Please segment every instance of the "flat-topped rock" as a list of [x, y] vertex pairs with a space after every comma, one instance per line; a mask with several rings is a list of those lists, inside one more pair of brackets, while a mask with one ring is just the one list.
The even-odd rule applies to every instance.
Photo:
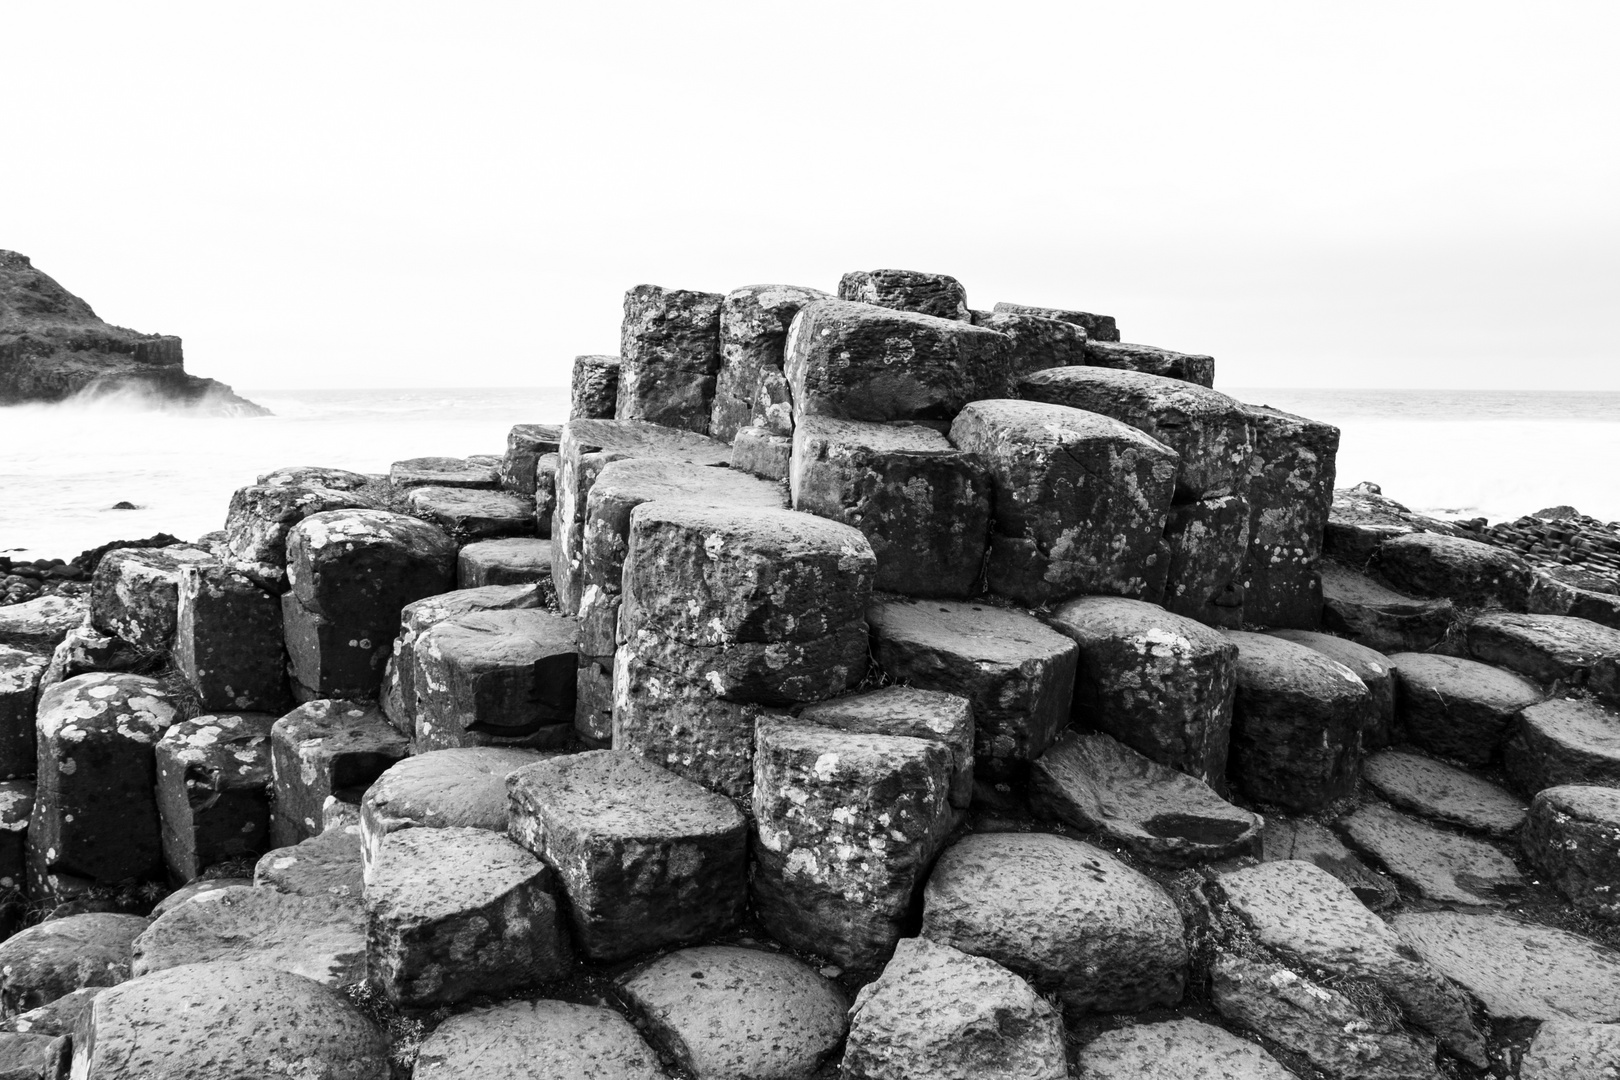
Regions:
[[551, 540], [534, 537], [515, 536], [477, 541], [463, 546], [457, 554], [457, 589], [467, 589], [491, 586], [529, 585], [550, 577], [553, 556]]
[[1059, 607], [1050, 619], [1053, 628], [1078, 643], [1079, 655], [1071, 717], [1076, 725], [1103, 731], [1152, 759], [1224, 791], [1236, 672], [1237, 647], [1215, 630], [1146, 602], [1110, 597], [1080, 597]]
[[1178, 866], [1224, 858], [1251, 849], [1263, 825], [1262, 817], [1222, 801], [1207, 784], [1150, 760], [1102, 732], [1067, 731], [1032, 767], [1033, 805], [1037, 812], [1084, 830], [1097, 830], [1149, 861]]
[[1543, 1023], [1521, 1059], [1520, 1080], [1585, 1080], [1620, 1075], [1620, 1024], [1603, 1024], [1553, 1018]]
[[1165, 560], [1160, 546], [1180, 461], [1175, 451], [1133, 427], [1108, 417], [1043, 402], [981, 399], [965, 407], [953, 421], [949, 438], [959, 449], [979, 454], [989, 469], [994, 495], [994, 518], [986, 574], [991, 591], [1026, 604], [1042, 604], [1086, 592], [1154, 599], [1162, 592]]
[[841, 1066], [850, 1080], [895, 1080], [924, 1076], [940, 1080], [1060, 1080], [1068, 1075], [1061, 1015], [1022, 979], [995, 962], [922, 938], [902, 940], [880, 977], [862, 988], [850, 1013], [850, 1032]]
[[708, 430], [720, 360], [719, 349], [720, 311], [724, 298], [721, 294], [643, 284], [625, 291], [620, 338], [621, 361], [617, 389], [616, 415], [624, 419], [643, 420], [697, 432]]
[[[220, 1080], [261, 1075], [305, 1075], [333, 1080], [388, 1080], [390, 1049], [388, 1038], [340, 993], [304, 977], [257, 964], [217, 961], [170, 968], [117, 986], [96, 997], [74, 1040], [75, 1072], [101, 1080]], [[266, 1018], [296, 1019], [296, 1023], [267, 1022]]]
[[737, 469], [769, 481], [788, 481], [791, 475], [792, 441], [790, 436], [775, 434], [762, 426], [749, 426], [736, 432], [733, 448], [732, 466]]
[[956, 449], [940, 432], [924, 426], [869, 423], [808, 415], [794, 428], [791, 481], [793, 508], [858, 527], [871, 543], [877, 560], [876, 589], [917, 596], [966, 596], [972, 594], [981, 573], [990, 520], [991, 482], [985, 467], [976, 456]]
[[205, 710], [282, 711], [291, 704], [287, 680], [282, 604], [277, 597], [243, 575], [215, 564], [183, 566], [180, 577], [175, 632], [170, 657]]
[[1588, 699], [1555, 698], [1524, 708], [1517, 729], [1504, 749], [1504, 764], [1509, 777], [1520, 793], [1529, 796], [1547, 787], [1569, 784], [1593, 784], [1620, 788], [1620, 710]]
[[59, 595], [46, 595], [20, 603], [0, 607], [0, 645], [35, 652], [48, 654], [62, 642], [70, 630], [84, 623], [89, 606], [83, 597]]
[[1612, 628], [1620, 629], [1620, 592], [1612, 578], [1606, 578], [1570, 567], [1536, 567], [1527, 608], [1530, 613], [1579, 617]]
[[1009, 368], [1009, 393], [1016, 393], [1018, 380], [1025, 375], [1050, 368], [1085, 365], [1087, 361], [1085, 353], [1087, 334], [1083, 327], [1053, 318], [1003, 311], [972, 311], [972, 320], [975, 325], [1004, 334], [1012, 341], [1012, 356]]
[[555, 876], [537, 857], [500, 833], [481, 828], [451, 827], [395, 831], [385, 839], [364, 892], [368, 975], [395, 1004], [419, 1007], [451, 1003], [475, 994], [498, 994], [551, 981], [567, 975], [572, 959], [558, 899]]
[[415, 643], [429, 627], [450, 618], [475, 612], [531, 609], [541, 606], [539, 590], [533, 585], [493, 585], [467, 589], [460, 589], [424, 598], [407, 605], [401, 611], [400, 628], [387, 663], [380, 698], [381, 708], [398, 730], [407, 735], [414, 735], [417, 703], [414, 656]]
[[416, 512], [457, 535], [474, 538], [534, 535], [536, 531], [535, 503], [532, 497], [509, 491], [483, 490], [433, 485], [411, 487], [407, 499]]
[[1148, 1024], [1137, 1024], [1106, 1031], [1082, 1047], [1078, 1057], [1079, 1074], [1087, 1080], [1138, 1080], [1152, 1076], [1176, 1077], [1180, 1080], [1293, 1080], [1295, 1075], [1259, 1046], [1212, 1025], [1190, 1018], [1180, 1018]]
[[547, 454], [556, 454], [560, 447], [561, 425], [529, 423], [514, 425], [508, 432], [506, 450], [498, 470], [502, 488], [523, 496], [533, 497], [536, 492], [539, 460]]
[[1422, 596], [1447, 598], [1464, 607], [1494, 607], [1524, 612], [1532, 576], [1529, 565], [1513, 551], [1467, 538], [1428, 532], [1416, 532], [1390, 538], [1379, 546], [1372, 560], [1373, 566], [1394, 588]]
[[1172, 1005], [1181, 1000], [1188, 960], [1181, 917], [1169, 896], [1155, 883], [1091, 844], [1048, 834], [995, 833], [967, 835], [942, 854], [924, 890], [923, 937], [1003, 963], [1058, 993], [1067, 1012], [1122, 1012]]
[[1442, 640], [1455, 617], [1455, 610], [1450, 599], [1418, 599], [1399, 593], [1365, 575], [1330, 561], [1322, 561], [1320, 571], [1323, 598], [1322, 625], [1324, 629], [1386, 654], [1404, 651], [1422, 651], [1432, 648]]
[[786, 338], [793, 319], [808, 302], [830, 298], [829, 294], [817, 289], [790, 285], [770, 284], [748, 286], [728, 292], [722, 302], [719, 323], [720, 360], [708, 432], [715, 438], [731, 441], [752, 422], [763, 417], [759, 403], [762, 382], [768, 379], [785, 387], [783, 369]]
[[269, 845], [272, 773], [270, 735], [277, 717], [264, 713], [204, 714], [170, 726], [156, 745], [156, 788], [164, 856], [172, 878], [188, 882], [214, 863], [262, 853]]
[[499, 468], [475, 463], [463, 458], [439, 457], [421, 457], [394, 462], [389, 468], [389, 481], [397, 487], [436, 486], [475, 489], [493, 489], [500, 486]]
[[1361, 734], [1372, 706], [1369, 690], [1349, 668], [1306, 646], [1261, 634], [1227, 630], [1227, 638], [1238, 647], [1232, 729], [1230, 774], [1250, 797], [1294, 809], [1317, 809], [1351, 792], [1359, 769]]
[[1504, 667], [1541, 682], [1559, 682], [1568, 687], [1584, 687], [1600, 698], [1620, 704], [1620, 630], [1570, 616], [1491, 613], [1472, 620], [1467, 629], [1468, 652], [1476, 659]]
[[80, 1017], [86, 1012], [91, 1001], [108, 987], [102, 986], [88, 986], [76, 990], [42, 1006], [22, 1012], [0, 1021], [0, 1030], [51, 1036], [71, 1036], [77, 1027]]
[[336, 510], [374, 508], [370, 499], [360, 491], [289, 482], [252, 485], [237, 489], [230, 498], [225, 525], [224, 557], [230, 565], [270, 588], [281, 591], [286, 588], [286, 539], [292, 528], [299, 522], [313, 514]]
[[1448, 535], [1466, 535], [1458, 526], [1448, 521], [1414, 512], [1404, 505], [1383, 495], [1377, 484], [1362, 483], [1349, 488], [1338, 488], [1333, 493], [1332, 509], [1324, 537], [1324, 546], [1327, 554], [1347, 565], [1360, 568], [1367, 566], [1378, 546], [1386, 540], [1419, 531], [1433, 532]]
[[736, 923], [747, 903], [745, 819], [731, 802], [628, 752], [605, 750], [554, 758], [519, 769], [508, 776], [510, 836], [557, 871], [566, 895], [576, 943], [589, 959], [600, 962], [712, 936]]
[[277, 487], [316, 487], [339, 491], [355, 491], [363, 489], [373, 479], [365, 474], [341, 469], [319, 466], [292, 466], [282, 467], [258, 476], [256, 484]]
[[306, 610], [344, 625], [383, 629], [390, 640], [398, 625], [400, 608], [415, 600], [449, 590], [454, 579], [456, 545], [441, 528], [405, 515], [376, 510], [335, 510], [312, 515], [299, 522], [287, 535], [287, 572], [293, 595]]
[[946, 274], [894, 269], [881, 269], [869, 271], [852, 271], [841, 276], [838, 288], [838, 299], [928, 315], [943, 319], [964, 321], [970, 318], [964, 286], [955, 278]]
[[364, 914], [357, 903], [333, 898], [304, 896], [248, 885], [202, 893], [158, 917], [134, 940], [132, 973], [136, 977], [187, 964], [222, 960], [262, 965], [297, 974], [334, 988], [357, 984], [366, 978], [366, 942]]
[[414, 1066], [413, 1080], [460, 1080], [485, 1073], [515, 1080], [550, 1080], [554, 1077], [575, 1076], [598, 1080], [662, 1080], [665, 1076], [656, 1056], [627, 1019], [611, 1008], [548, 1000], [519, 1000], [451, 1015], [423, 1041]]
[[1111, 417], [1139, 429], [1180, 454], [1176, 482], [1177, 500], [1184, 501], [1240, 493], [1246, 482], [1254, 435], [1243, 404], [1225, 395], [1188, 381], [1135, 371], [1085, 366], [1056, 368], [1027, 374], [1019, 385], [1018, 395], [1025, 399], [1063, 405]]
[[1461, 769], [1409, 751], [1389, 749], [1373, 754], [1363, 762], [1362, 775], [1369, 785], [1391, 803], [1426, 818], [1494, 837], [1510, 836], [1525, 821], [1525, 801], [1490, 782]]
[[1431, 966], [1481, 1000], [1492, 1019], [1568, 1019], [1601, 1022], [1620, 1021], [1620, 956], [1582, 937], [1558, 929], [1524, 923], [1501, 915], [1437, 911], [1399, 914], [1391, 922], [1401, 940]]
[[204, 894], [226, 888], [254, 885], [251, 877], [221, 877], [194, 880], [171, 892], [152, 907], [148, 917], [154, 920], [176, 907]]
[[1243, 583], [1244, 622], [1275, 628], [1317, 629], [1323, 612], [1319, 571], [1323, 532], [1330, 511], [1340, 433], [1338, 427], [1265, 406], [1249, 405], [1247, 409], [1255, 438], [1246, 493], [1251, 512], [1249, 548]]
[[1264, 862], [1298, 860], [1311, 863], [1332, 875], [1348, 887], [1367, 908], [1378, 912], [1399, 903], [1399, 893], [1393, 881], [1369, 868], [1327, 828], [1306, 818], [1291, 818], [1280, 815], [1268, 815], [1260, 837], [1260, 856]]
[[1087, 341], [1086, 362], [1092, 366], [1125, 370], [1185, 381], [1204, 387], [1213, 386], [1215, 358], [1204, 354], [1188, 354], [1149, 345], [1133, 344], [1093, 337]]
[[800, 719], [820, 726], [858, 733], [905, 736], [940, 742], [950, 750], [952, 758], [950, 804], [964, 810], [972, 799], [974, 759], [974, 720], [972, 702], [959, 695], [907, 686], [894, 685], [862, 693], [851, 694], [807, 706], [798, 713]]
[[874, 600], [866, 610], [876, 662], [892, 679], [918, 688], [956, 694], [973, 702], [976, 761], [983, 766], [994, 760], [1031, 760], [1041, 755], [1068, 721], [1078, 650], [1073, 641], [1020, 611], [986, 604], [945, 600], [909, 601], [884, 597]]
[[1071, 309], [1003, 302], [996, 302], [992, 311], [1029, 315], [1057, 320], [1081, 327], [1086, 331], [1089, 340], [1118, 342], [1120, 337], [1115, 317]]
[[180, 575], [182, 566], [213, 564], [216, 560], [209, 552], [183, 544], [164, 548], [120, 548], [106, 553], [98, 564], [91, 581], [90, 614], [92, 625], [129, 643], [140, 654], [152, 656], [164, 654], [172, 643], [176, 625]]
[[36, 717], [39, 687], [49, 664], [47, 655], [6, 645], [0, 645], [0, 777], [14, 778], [31, 775], [36, 771], [37, 753]]
[[260, 858], [254, 867], [253, 884], [305, 896], [359, 900], [364, 890], [361, 844], [358, 826], [342, 826], [329, 830], [295, 845], [271, 850]]
[[1522, 839], [1523, 850], [1531, 863], [1580, 909], [1601, 918], [1620, 921], [1620, 789], [1583, 785], [1566, 785], [1542, 789], [1533, 800]]
[[1359, 677], [1372, 695], [1367, 727], [1363, 731], [1363, 748], [1368, 751], [1387, 746], [1393, 741], [1395, 732], [1395, 677], [1391, 659], [1373, 648], [1330, 634], [1306, 630], [1281, 629], [1267, 632], [1271, 635], [1308, 647], [1347, 667]]
[[272, 841], [279, 847], [291, 846], [322, 831], [323, 805], [328, 796], [336, 796], [342, 801], [358, 804], [365, 789], [391, 765], [410, 753], [409, 741], [388, 723], [374, 702], [323, 699], [303, 704], [275, 722], [271, 729], [271, 756], [276, 794], [271, 830]]
[[0, 1001], [7, 1015], [38, 1008], [87, 986], [113, 986], [131, 977], [132, 943], [146, 928], [149, 921], [139, 916], [107, 913], [89, 913], [46, 921], [18, 932], [0, 944]]
[[521, 748], [467, 747], [426, 752], [404, 759], [389, 767], [365, 792], [360, 806], [359, 823], [365, 877], [369, 882], [385, 839], [392, 833], [409, 828], [471, 827], [505, 834], [507, 822], [507, 777], [515, 770], [543, 759], [538, 752]]
[[1374, 801], [1363, 806], [1340, 823], [1351, 844], [1386, 867], [1392, 875], [1423, 898], [1439, 902], [1481, 906], [1499, 906], [1522, 893], [1525, 883], [1512, 860], [1491, 845], [1470, 837], [1442, 830]]
[[866, 670], [869, 634], [864, 620], [856, 619], [824, 636], [802, 642], [741, 642], [717, 646], [690, 645], [643, 627], [623, 636], [619, 654], [661, 672], [668, 680], [688, 686], [702, 687], [709, 695], [728, 701], [783, 706], [833, 697], [859, 682]]
[[1409, 742], [1429, 752], [1469, 764], [1484, 765], [1493, 761], [1523, 710], [1541, 700], [1543, 693], [1527, 680], [1496, 667], [1461, 658], [1427, 653], [1396, 653], [1388, 659], [1395, 670], [1397, 723]]
[[651, 1041], [699, 1080], [746, 1077], [768, 1080], [808, 1080], [844, 1040], [848, 1002], [839, 987], [790, 955], [732, 946], [712, 946], [680, 950], [663, 957], [622, 979], [619, 986], [628, 1004], [647, 1020]]

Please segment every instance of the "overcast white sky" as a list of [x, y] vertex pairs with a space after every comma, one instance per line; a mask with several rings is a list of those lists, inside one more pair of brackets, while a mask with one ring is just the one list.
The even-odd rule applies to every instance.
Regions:
[[22, 251], [111, 322], [185, 337], [188, 369], [245, 387], [547, 385], [565, 383], [574, 353], [616, 351], [622, 290], [641, 281], [713, 291], [776, 280], [833, 288], [843, 270], [894, 266], [954, 273], [977, 308], [1005, 299], [1114, 313], [1127, 340], [1216, 355], [1219, 385], [1620, 389], [1620, 4], [1604, 3], [760, 3], [48, 3], [0, 0], [6, 102], [0, 113], [0, 247]]

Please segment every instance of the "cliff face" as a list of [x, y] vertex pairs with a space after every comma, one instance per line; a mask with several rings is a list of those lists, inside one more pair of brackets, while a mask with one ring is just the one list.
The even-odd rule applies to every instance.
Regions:
[[70, 293], [19, 253], [0, 250], [0, 405], [62, 400], [84, 391], [140, 389], [162, 400], [238, 415], [265, 415], [269, 411], [236, 395], [228, 385], [188, 374], [184, 371], [181, 338], [170, 335], [144, 334], [103, 322], [86, 302]]

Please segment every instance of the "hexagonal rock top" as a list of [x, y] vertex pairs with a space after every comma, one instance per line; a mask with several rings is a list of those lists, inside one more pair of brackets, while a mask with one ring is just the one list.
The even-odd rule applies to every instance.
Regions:
[[747, 904], [747, 821], [731, 802], [628, 752], [605, 750], [558, 757], [519, 769], [508, 776], [510, 836], [557, 870], [567, 897], [577, 944], [590, 960], [605, 961], [712, 936], [736, 923]]
[[421, 635], [433, 625], [460, 615], [481, 611], [520, 610], [540, 607], [539, 589], [531, 585], [494, 585], [459, 589], [414, 601], [401, 609], [400, 629], [388, 661], [380, 697], [382, 709], [396, 728], [408, 736], [414, 734], [417, 695], [414, 680], [414, 648]]
[[174, 640], [181, 567], [215, 563], [213, 554], [183, 544], [165, 548], [121, 548], [107, 553], [100, 561], [91, 581], [90, 610], [92, 625], [129, 643], [141, 654], [150, 656], [164, 652]]
[[1136, 1011], [1181, 1000], [1188, 960], [1181, 917], [1171, 898], [1154, 882], [1093, 845], [1050, 834], [969, 834], [941, 855], [924, 892], [923, 937], [995, 960], [1029, 975], [1037, 985], [1055, 988], [1072, 1013]]
[[266, 850], [270, 825], [270, 790], [272, 776], [270, 734], [277, 717], [263, 713], [204, 714], [172, 725], [156, 745], [157, 795], [161, 817], [164, 858], [176, 879], [190, 881], [209, 865]]
[[1487, 843], [1474, 838], [1442, 830], [1376, 802], [1368, 802], [1340, 823], [1351, 844], [1377, 859], [1396, 878], [1426, 899], [1457, 904], [1499, 906], [1520, 895], [1525, 884], [1512, 860]]
[[965, 810], [972, 798], [974, 759], [974, 721], [972, 703], [960, 695], [896, 685], [862, 693], [850, 694], [803, 708], [799, 713], [800, 719], [825, 727], [860, 733], [904, 736], [942, 742], [952, 753], [951, 804]]
[[1472, 539], [1427, 532], [1414, 532], [1384, 541], [1375, 552], [1372, 561], [1377, 571], [1397, 589], [1422, 596], [1444, 597], [1467, 607], [1499, 607], [1522, 612], [1526, 607], [1532, 575], [1528, 564], [1517, 553]]
[[477, 541], [460, 547], [457, 558], [457, 584], [460, 589], [507, 585], [528, 585], [550, 577], [553, 554], [551, 540], [534, 537], [515, 536]]
[[612, 1009], [551, 1000], [517, 1001], [456, 1014], [437, 1027], [422, 1045], [413, 1072], [414, 1080], [459, 1080], [482, 1075], [506, 1077], [512, 1080], [544, 1080], [554, 1077], [585, 1077], [591, 1080], [665, 1080], [657, 1058], [629, 1021]]
[[415, 600], [451, 589], [455, 579], [456, 545], [441, 528], [406, 515], [374, 510], [336, 510], [310, 515], [291, 530], [287, 542], [287, 573], [292, 592], [304, 609], [347, 627], [362, 627], [392, 635], [398, 627], [401, 607]]
[[712, 946], [676, 951], [622, 979], [619, 985], [629, 1005], [647, 1019], [650, 1039], [700, 1080], [745, 1077], [755, 1080], [808, 1080], [843, 1041], [848, 1003], [839, 987], [790, 955], [732, 946]]
[[1060, 1080], [1067, 1075], [1061, 1015], [1022, 979], [995, 962], [922, 938], [902, 939], [880, 977], [861, 990], [851, 1011], [850, 1031], [843, 1063], [844, 1075], [854, 1080], [907, 1080], [916, 1076], [937, 1080]]
[[271, 730], [271, 749], [276, 795], [271, 839], [279, 846], [290, 846], [322, 832], [324, 800], [335, 795], [342, 801], [357, 803], [366, 788], [391, 765], [409, 754], [409, 741], [388, 723], [374, 702], [322, 698], [300, 706], [276, 721]]
[[507, 491], [481, 490], [440, 486], [420, 486], [411, 489], [407, 498], [413, 510], [442, 527], [461, 536], [480, 538], [511, 536], [533, 536], [536, 530], [534, 498]]
[[1436, 654], [1401, 652], [1389, 656], [1396, 675], [1396, 715], [1408, 741], [1422, 749], [1472, 765], [1491, 763], [1522, 711], [1545, 696], [1533, 683], [1500, 668], [1466, 659]]
[[1504, 752], [1504, 763], [1509, 777], [1520, 792], [1529, 796], [1547, 787], [1570, 784], [1592, 784], [1620, 787], [1620, 711], [1589, 699], [1560, 698], [1541, 702], [1524, 709], [1516, 732], [1509, 740]]
[[499, 471], [496, 467], [477, 464], [466, 459], [442, 457], [421, 457], [394, 462], [389, 469], [389, 482], [397, 487], [411, 487], [427, 485], [466, 488], [498, 488], [500, 483]]
[[1526, 811], [1525, 801], [1500, 787], [1461, 769], [1409, 751], [1385, 750], [1371, 756], [1363, 763], [1362, 774], [1367, 783], [1392, 803], [1425, 817], [1496, 837], [1508, 836], [1524, 823]]
[[88, 913], [47, 921], [19, 932], [0, 944], [0, 1000], [7, 1015], [38, 1008], [83, 987], [113, 986], [129, 978], [132, 959], [132, 943], [146, 928], [149, 921], [138, 916], [106, 913]]
[[104, 991], [92, 1003], [75, 1039], [75, 1073], [98, 1080], [231, 1080], [238, 1077], [272, 1075], [297, 1076], [300, 1072], [327, 1080], [387, 1080], [390, 1074], [388, 1038], [338, 992], [298, 975], [259, 965], [217, 961], [170, 968]]
[[30, 651], [48, 653], [63, 641], [68, 631], [83, 624], [88, 606], [83, 598], [48, 594], [23, 603], [0, 607], [0, 644]]
[[1261, 1047], [1214, 1026], [1188, 1017], [1149, 1024], [1132, 1025], [1105, 1032], [1082, 1047], [1078, 1059], [1080, 1075], [1088, 1080], [1139, 1080], [1153, 1076], [1173, 1077], [1177, 1080], [1294, 1080], [1294, 1076]]
[[293, 846], [274, 849], [262, 856], [254, 866], [253, 885], [307, 896], [360, 899], [364, 890], [359, 826], [337, 826]]
[[1620, 705], [1620, 630], [1572, 616], [1518, 614], [1499, 612], [1482, 615], [1467, 626], [1467, 641], [1470, 654], [1478, 660], [1496, 664], [1542, 682], [1560, 681], [1569, 686], [1583, 686], [1599, 697]]
[[134, 942], [133, 973], [136, 977], [185, 964], [222, 960], [258, 964], [297, 974], [335, 988], [359, 983], [366, 977], [366, 946], [364, 916], [358, 904], [330, 897], [309, 897], [248, 885], [204, 892], [155, 919]]

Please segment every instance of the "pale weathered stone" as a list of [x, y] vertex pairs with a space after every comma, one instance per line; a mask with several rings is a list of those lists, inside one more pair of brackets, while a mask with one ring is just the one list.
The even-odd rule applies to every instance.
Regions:
[[0, 1004], [7, 1015], [37, 1008], [84, 987], [117, 985], [130, 977], [133, 941], [146, 929], [149, 920], [129, 914], [91, 913], [50, 920], [18, 932], [0, 944]]
[[1504, 750], [1504, 762], [1508, 776], [1520, 794], [1530, 796], [1548, 787], [1571, 784], [1593, 784], [1620, 788], [1620, 710], [1591, 700], [1556, 698], [1526, 707]]
[[436, 486], [475, 489], [494, 489], [500, 485], [499, 471], [495, 466], [475, 462], [469, 459], [445, 457], [421, 457], [394, 462], [389, 469], [389, 481], [396, 487]]
[[953, 758], [949, 801], [959, 809], [965, 809], [971, 801], [973, 788], [975, 727], [972, 703], [963, 696], [908, 686], [893, 685], [863, 693], [855, 693], [804, 707], [798, 714], [800, 719], [825, 727], [866, 734], [897, 735], [937, 741], [948, 747]]
[[461, 1080], [480, 1075], [500, 1076], [509, 1080], [551, 1080], [556, 1077], [579, 1077], [591, 1080], [665, 1080], [657, 1058], [628, 1020], [611, 1008], [548, 1000], [516, 1000], [455, 1014], [440, 1024], [422, 1044], [413, 1070], [413, 1080]]
[[1447, 598], [1466, 608], [1495, 607], [1522, 612], [1526, 608], [1532, 573], [1524, 559], [1512, 551], [1471, 539], [1428, 532], [1416, 532], [1388, 539], [1377, 548], [1371, 566], [1396, 589], [1422, 596]]
[[782, 377], [785, 344], [791, 322], [806, 303], [830, 296], [821, 290], [789, 285], [754, 285], [728, 292], [722, 302], [718, 327], [720, 359], [709, 431], [714, 438], [730, 441], [753, 421], [755, 401], [761, 379], [768, 375]]
[[156, 744], [156, 789], [164, 857], [172, 880], [189, 881], [213, 864], [263, 852], [269, 847], [272, 772], [270, 734], [277, 717], [263, 713], [205, 714], [170, 726]]
[[1620, 1075], [1620, 1024], [1604, 1024], [1554, 1018], [1543, 1023], [1521, 1059], [1519, 1077], [1523, 1080], [1609, 1080]]
[[27, 844], [27, 832], [35, 798], [35, 782], [31, 779], [12, 779], [0, 781], [0, 890], [14, 890], [20, 895], [26, 890]]
[[335, 898], [297, 895], [273, 889], [239, 885], [202, 894], [158, 917], [134, 940], [132, 974], [136, 977], [191, 963], [230, 961], [258, 964], [297, 974], [334, 988], [355, 985], [366, 978], [366, 938], [364, 914], [356, 903]]
[[93, 626], [124, 640], [145, 656], [160, 656], [168, 651], [175, 633], [180, 574], [182, 566], [214, 564], [215, 558], [205, 551], [181, 544], [163, 548], [121, 548], [104, 554], [91, 580], [90, 613]]
[[1372, 788], [1393, 804], [1431, 819], [1495, 837], [1509, 836], [1525, 822], [1526, 802], [1490, 782], [1458, 768], [1412, 752], [1386, 749], [1365, 759], [1361, 774]]
[[1351, 844], [1386, 867], [1391, 874], [1423, 898], [1444, 903], [1481, 906], [1500, 906], [1522, 894], [1525, 884], [1512, 860], [1485, 842], [1463, 835], [1447, 832], [1400, 813], [1380, 803], [1370, 802], [1339, 823]]
[[20, 603], [0, 606], [0, 645], [31, 652], [49, 654], [64, 640], [68, 632], [84, 623], [88, 612], [88, 602], [82, 597], [57, 594], [48, 594]]
[[1292, 818], [1277, 814], [1267, 815], [1260, 839], [1260, 857], [1267, 862], [1294, 860], [1309, 862], [1332, 875], [1348, 887], [1367, 909], [1379, 911], [1392, 907], [1400, 901], [1399, 891], [1393, 881], [1369, 868], [1327, 828], [1307, 818]]
[[1081, 1048], [1078, 1058], [1080, 1075], [1088, 1080], [1139, 1080], [1154, 1076], [1174, 1077], [1178, 1080], [1294, 1080], [1294, 1076], [1261, 1047], [1214, 1026], [1188, 1017], [1147, 1024], [1136, 1024], [1104, 1032]]
[[442, 749], [456, 746], [487, 745], [556, 748], [571, 740], [575, 716], [579, 621], [544, 610], [473, 611], [437, 622], [419, 635], [412, 648], [415, 735], [418, 749]]
[[253, 885], [306, 896], [358, 900], [363, 894], [363, 859], [359, 825], [349, 825], [330, 829], [290, 847], [274, 849], [261, 857], [254, 866]]
[[409, 754], [409, 741], [388, 724], [375, 703], [322, 699], [300, 706], [275, 722], [271, 730], [271, 753], [276, 796], [271, 828], [272, 842], [278, 847], [292, 846], [321, 832], [325, 799], [334, 795], [345, 802], [358, 804], [365, 789], [395, 762]]
[[1522, 847], [1529, 861], [1581, 910], [1600, 918], [1620, 921], [1620, 789], [1584, 785], [1562, 785], [1538, 791], [1532, 803], [1522, 838]]
[[488, 586], [523, 585], [535, 583], [550, 577], [553, 555], [550, 541], [532, 537], [509, 537], [478, 541], [461, 547], [457, 557], [457, 575], [458, 589], [468, 589]]
[[458, 536], [470, 539], [533, 535], [536, 531], [536, 511], [534, 498], [514, 492], [439, 486], [418, 486], [410, 489], [407, 500], [416, 513]]
[[253, 885], [252, 877], [222, 877], [220, 878], [198, 878], [184, 885], [169, 894], [152, 907], [149, 917], [154, 920], [176, 907], [204, 894], [226, 888]]
[[1248, 406], [1255, 439], [1246, 494], [1251, 510], [1250, 547], [1244, 590], [1245, 622], [1271, 627], [1316, 629], [1321, 621], [1322, 595], [1318, 571], [1324, 529], [1331, 507], [1340, 432], [1337, 427], [1263, 406]]
[[736, 431], [732, 451], [732, 464], [734, 468], [770, 481], [787, 481], [791, 476], [792, 437], [774, 434], [762, 427], [750, 426]]

